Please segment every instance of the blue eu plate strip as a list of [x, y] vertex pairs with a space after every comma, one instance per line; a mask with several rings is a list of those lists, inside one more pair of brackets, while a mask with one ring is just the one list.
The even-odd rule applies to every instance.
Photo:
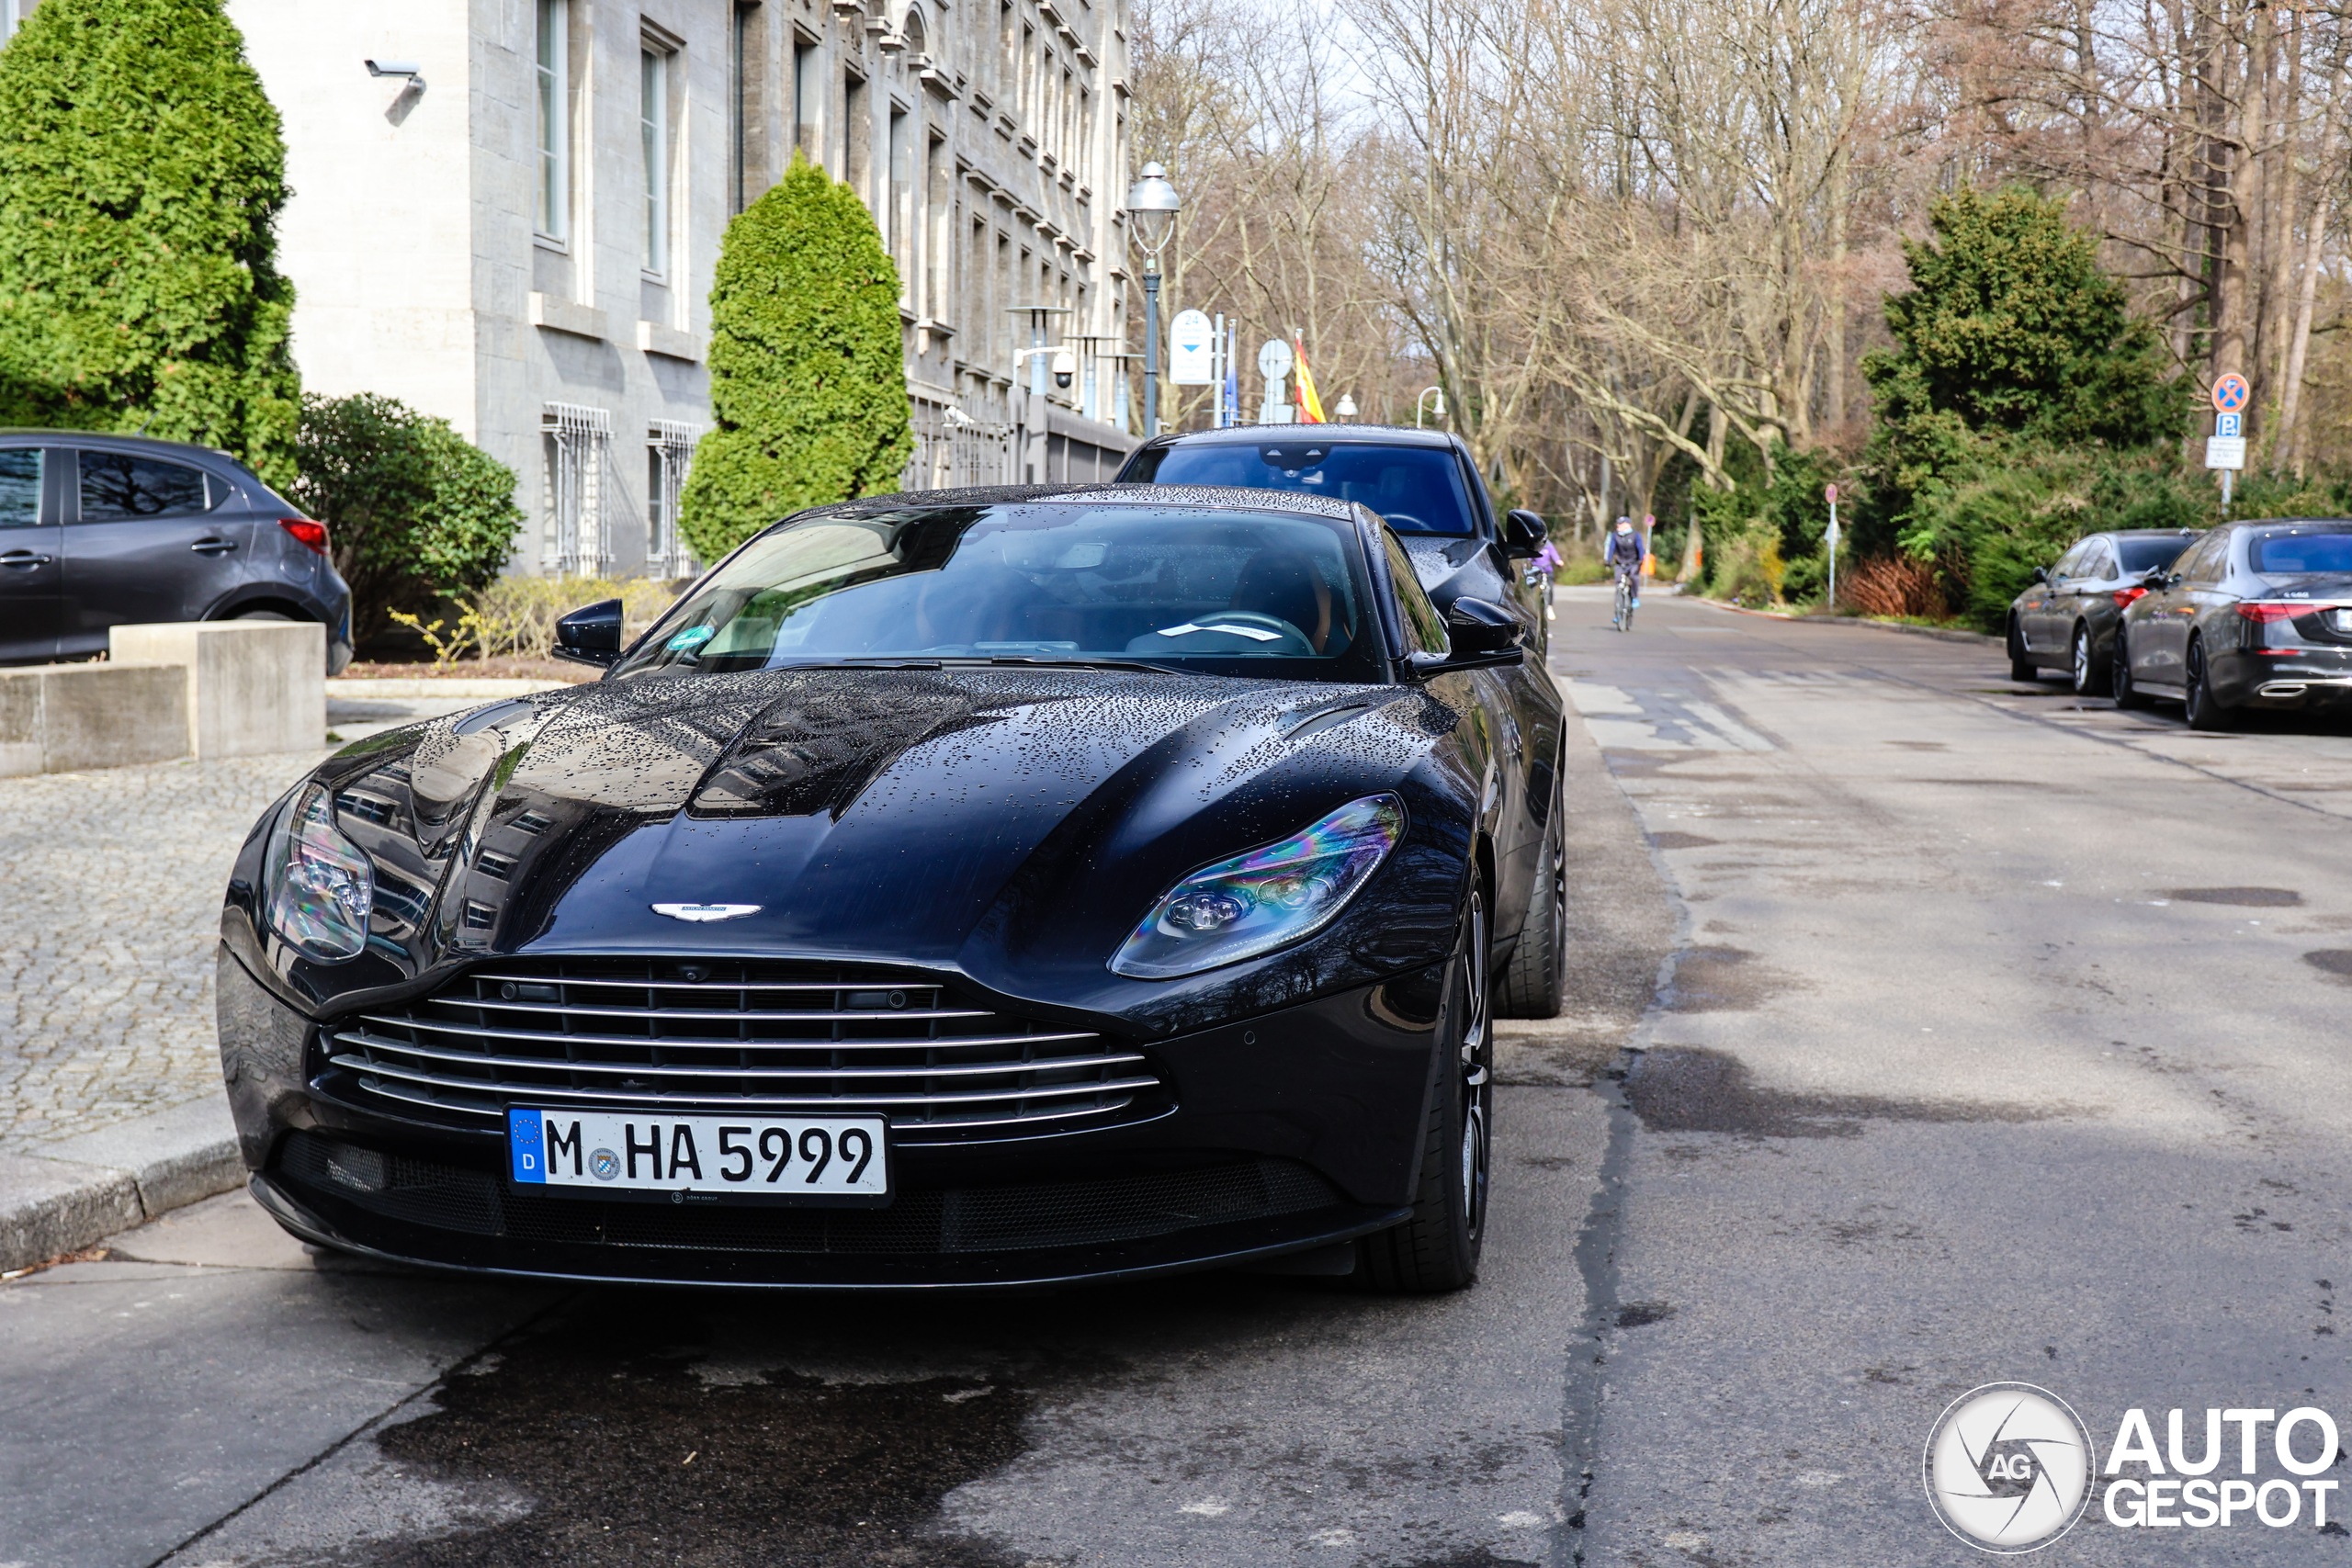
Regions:
[[518, 1182], [544, 1183], [547, 1179], [541, 1112], [536, 1110], [511, 1109], [508, 1114], [510, 1133], [510, 1150], [514, 1179]]

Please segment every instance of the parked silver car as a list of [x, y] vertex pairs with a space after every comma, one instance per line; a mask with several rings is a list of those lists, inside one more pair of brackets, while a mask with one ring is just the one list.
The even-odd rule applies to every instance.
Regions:
[[0, 429], [0, 664], [88, 656], [107, 649], [109, 628], [119, 624], [260, 618], [318, 622], [325, 627], [330, 675], [352, 658], [350, 590], [329, 561], [327, 532], [226, 453], [180, 443], [74, 431]]

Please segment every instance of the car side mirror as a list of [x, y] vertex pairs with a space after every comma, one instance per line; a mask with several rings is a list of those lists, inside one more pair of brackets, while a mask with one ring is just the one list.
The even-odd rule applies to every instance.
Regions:
[[554, 652], [560, 659], [604, 667], [616, 663], [622, 654], [623, 604], [619, 599], [609, 599], [573, 611], [557, 621]]
[[2047, 569], [2036, 566], [2031, 574], [2031, 581], [2038, 584], [2047, 584], [2050, 581], [2050, 574]]
[[2159, 567], [2149, 570], [2142, 580], [2142, 585], [2148, 592], [2158, 592], [2169, 586], [2172, 580], [2167, 568]]
[[1540, 554], [1548, 537], [1547, 525], [1541, 515], [1526, 509], [1513, 509], [1505, 515], [1504, 546], [1506, 557], [1510, 558], [1531, 558]]
[[1451, 651], [1445, 656], [1416, 652], [1408, 660], [1416, 675], [1424, 677], [1442, 672], [1523, 663], [1530, 634], [1525, 625], [1500, 605], [1467, 596], [1455, 601], [1445, 616]]

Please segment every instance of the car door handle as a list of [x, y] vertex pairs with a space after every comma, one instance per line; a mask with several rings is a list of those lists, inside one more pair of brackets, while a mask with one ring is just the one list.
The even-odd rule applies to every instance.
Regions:
[[19, 549], [0, 554], [0, 567], [22, 570], [30, 570], [50, 564], [54, 558], [50, 555]]
[[197, 541], [190, 547], [193, 551], [209, 555], [220, 555], [238, 548], [236, 542], [213, 536], [209, 536]]

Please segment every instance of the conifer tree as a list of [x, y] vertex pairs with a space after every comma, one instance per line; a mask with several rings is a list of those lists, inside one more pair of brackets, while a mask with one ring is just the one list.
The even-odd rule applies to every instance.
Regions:
[[288, 197], [279, 120], [220, 0], [43, 0], [0, 54], [0, 423], [145, 433], [226, 448], [281, 489], [292, 483], [300, 388], [288, 346], [293, 289], [275, 267], [275, 222]]
[[797, 156], [784, 178], [732, 221], [724, 237], [712, 293], [711, 390], [714, 427], [699, 443], [680, 512], [683, 535], [705, 562], [713, 560], [768, 525], [800, 508], [896, 490], [912, 447], [898, 306], [899, 281], [868, 211], [854, 191]]

